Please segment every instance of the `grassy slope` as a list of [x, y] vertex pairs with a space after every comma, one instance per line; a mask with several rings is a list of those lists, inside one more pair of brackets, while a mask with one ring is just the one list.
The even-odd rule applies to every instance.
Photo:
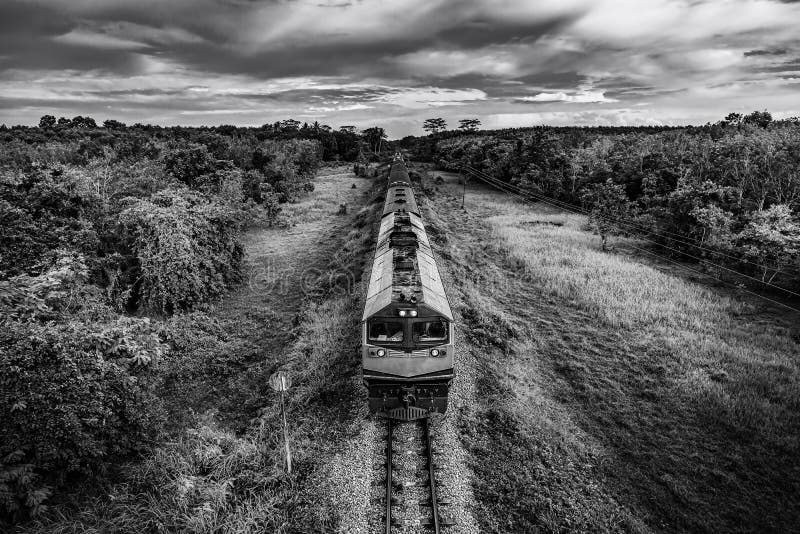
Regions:
[[[77, 509], [54, 510], [47, 518], [22, 530], [28, 532], [330, 532], [338, 522], [338, 512], [328, 495], [322, 493], [319, 477], [324, 464], [353, 437], [347, 434], [354, 406], [363, 404], [363, 390], [353, 378], [357, 373], [361, 293], [358, 286], [371, 248], [377, 202], [365, 195], [370, 182], [343, 175], [318, 180], [316, 194], [290, 209], [292, 218], [300, 224], [313, 223], [315, 249], [309, 252], [301, 240], [296, 256], [291, 253], [291, 244], [278, 242], [277, 252], [287, 255], [289, 294], [277, 293], [282, 303], [295, 301], [299, 315], [288, 308], [277, 309], [276, 287], [244, 287], [220, 305], [214, 317], [203, 320], [204, 335], [180, 342], [193, 348], [183, 362], [171, 362], [170, 372], [185, 371], [175, 378], [174, 402], [185, 401], [185, 407], [172, 406], [177, 425], [192, 419], [185, 413], [212, 406], [174, 441], [157, 446], [142, 462], [128, 466], [121, 482], [106, 489], [108, 493]], [[267, 387], [268, 376], [278, 367], [288, 370], [293, 382], [287, 405], [295, 470], [291, 476], [284, 475], [278, 397]], [[343, 198], [353, 204], [366, 203], [370, 206], [347, 217], [334, 216]], [[273, 245], [285, 233], [293, 242], [304, 237], [289, 230], [266, 230]], [[251, 235], [249, 252], [263, 248], [262, 240]], [[245, 428], [237, 433], [219, 423]], [[358, 190], [348, 191], [353, 182], [359, 182]], [[276, 330], [285, 330], [278, 336], [269, 333]], [[247, 416], [256, 416], [247, 424]]]
[[[596, 238], [582, 231], [582, 220], [516, 206], [495, 193], [468, 194], [467, 214], [458, 211], [459, 198], [439, 194], [428, 217], [449, 240], [440, 244], [440, 254], [448, 259], [470, 342], [483, 370], [478, 388], [482, 403], [464, 417], [465, 438], [475, 457], [475, 484], [484, 530], [499, 532], [543, 531], [786, 532], [800, 524], [798, 504], [800, 384], [798, 377], [798, 345], [791, 338], [790, 324], [756, 302], [748, 305], [624, 256], [600, 253]], [[485, 455], [498, 460], [487, 465]]]

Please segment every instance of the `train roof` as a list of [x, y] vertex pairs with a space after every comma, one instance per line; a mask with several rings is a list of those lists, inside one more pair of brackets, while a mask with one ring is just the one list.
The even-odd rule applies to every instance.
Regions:
[[391, 313], [393, 309], [413, 305], [418, 311], [420, 317], [435, 315], [442, 316], [451, 321], [454, 319], [422, 220], [417, 214], [401, 211], [390, 213], [382, 219], [367, 296], [363, 320], [380, 313]]
[[419, 215], [419, 210], [411, 185], [404, 182], [390, 182], [387, 192], [382, 217], [394, 212], [403, 211]]
[[411, 182], [409, 177], [407, 168], [403, 160], [401, 159], [392, 161], [388, 177], [388, 182], [390, 185], [395, 182], [404, 182], [404, 185], [411, 186]]
[[405, 163], [401, 160], [396, 159], [391, 165], [388, 175], [388, 184], [382, 217], [394, 212], [401, 211], [405, 211], [419, 215], [419, 209], [411, 185], [411, 181]]

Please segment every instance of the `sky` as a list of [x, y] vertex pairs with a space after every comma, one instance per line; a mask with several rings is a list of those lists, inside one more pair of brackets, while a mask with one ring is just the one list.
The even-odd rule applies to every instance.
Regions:
[[541, 125], [594, 125], [701, 124], [722, 119], [727, 113], [767, 109], [779, 118], [800, 115], [800, 0], [124, 0], [0, 0], [0, 123], [36, 125], [42, 115], [66, 116], [89, 115], [100, 123], [106, 119], [166, 125], [258, 125], [288, 118], [337, 126], [383, 126], [392, 138], [420, 133], [425, 118], [443, 117], [453, 129], [463, 118], [479, 118], [484, 128]]

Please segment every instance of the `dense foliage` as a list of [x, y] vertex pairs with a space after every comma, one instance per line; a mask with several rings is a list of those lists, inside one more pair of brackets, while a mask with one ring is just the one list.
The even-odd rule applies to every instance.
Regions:
[[796, 120], [774, 121], [766, 111], [744, 116], [732, 114], [723, 121], [701, 127], [673, 128], [537, 128], [478, 133], [444, 132], [435, 137], [404, 140], [404, 145], [427, 155], [444, 169], [459, 170], [466, 165], [497, 179], [534, 198], [560, 202], [588, 212], [594, 228], [604, 236], [610, 232], [632, 234], [658, 242], [666, 252], [737, 270], [765, 281], [796, 288], [800, 280], [800, 124]]
[[[142, 451], [161, 432], [162, 408], [156, 390], [163, 373], [157, 372], [163, 360], [170, 357], [170, 335], [161, 326], [164, 317], [187, 310], [217, 297], [241, 280], [243, 252], [239, 234], [248, 223], [275, 223], [281, 205], [314, 188], [311, 180], [327, 148], [311, 135], [287, 132], [285, 125], [260, 129], [205, 129], [130, 127], [108, 120], [102, 129], [86, 116], [60, 120], [43, 116], [40, 128], [0, 129], [0, 223], [3, 229], [0, 275], [0, 524], [40, 513], [49, 497], [77, 477], [103, 472], [118, 459]], [[359, 146], [356, 132], [337, 134], [321, 129], [351, 152]]]
[[36, 276], [19, 275], [0, 282], [0, 312], [3, 318], [0, 333], [0, 434], [0, 516], [12, 519], [40, 511], [46, 498], [71, 475], [91, 473], [102, 468], [108, 459], [140, 450], [157, 428], [160, 413], [148, 378], [163, 353], [163, 346], [148, 319], [120, 316], [102, 303], [102, 296], [98, 288], [87, 283], [88, 269], [81, 255], [60, 250], [51, 268]]

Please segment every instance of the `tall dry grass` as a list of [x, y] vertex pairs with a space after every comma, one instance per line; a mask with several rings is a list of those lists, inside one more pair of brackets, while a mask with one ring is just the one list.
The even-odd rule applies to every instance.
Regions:
[[[597, 430], [627, 453], [648, 459], [644, 465], [631, 464], [631, 469], [659, 472], [658, 479], [632, 478], [650, 492], [666, 487], [671, 497], [704, 513], [679, 512], [691, 529], [722, 518], [743, 531], [775, 528], [799, 517], [798, 510], [784, 510], [777, 504], [800, 494], [800, 486], [789, 473], [800, 471], [800, 348], [797, 341], [797, 322], [753, 297], [687, 280], [684, 271], [665, 262], [657, 267], [624, 253], [623, 237], [617, 252], [601, 252], [599, 238], [585, 231], [583, 217], [501, 202], [493, 194], [481, 199], [483, 209], [498, 214], [487, 219], [510, 264], [528, 282], [568, 306], [596, 321], [576, 328], [566, 325], [562, 332], [568, 342], [557, 342], [563, 352], [548, 355], [556, 369], [581, 398], [592, 399], [591, 417], [604, 422]], [[514, 387], [523, 389], [525, 373], [544, 373], [541, 360], [513, 363]], [[553, 351], [553, 344], [537, 341], [535, 331], [517, 347], [522, 355]], [[542, 391], [521, 392], [517, 399], [542, 399]], [[593, 348], [585, 336], [595, 328], [598, 340]], [[762, 514], [758, 511], [769, 503], [779, 507]]]
[[711, 324], [729, 323], [731, 315], [741, 312], [743, 305], [728, 298], [720, 296], [701, 286], [635, 261], [601, 251], [598, 238], [583, 230], [586, 222], [584, 217], [542, 213], [534, 215], [520, 206], [513, 206], [512, 212], [489, 218], [496, 235], [505, 244], [511, 257], [521, 262], [526, 273], [546, 290], [557, 296], [577, 303], [610, 326], [617, 327], [647, 326], [651, 327], [666, 326], [706, 329]]
[[706, 404], [706, 408], [745, 428], [755, 429], [783, 443], [790, 442], [796, 447], [798, 436], [784, 434], [791, 427], [797, 429], [800, 404], [799, 348], [787, 328], [757, 315], [758, 302], [743, 302], [681, 278], [678, 273], [670, 274], [623, 255], [601, 251], [598, 237], [583, 230], [585, 219], [581, 216], [533, 212], [524, 206], [512, 205], [501, 209], [506, 213], [487, 219], [512, 259], [521, 263], [523, 272], [546, 291], [569, 301], [579, 308], [588, 311], [607, 326], [639, 331], [663, 344], [676, 360], [684, 363], [685, 371], [675, 384], [685, 393]]
[[342, 175], [349, 175], [351, 167], [340, 166], [321, 168], [314, 181], [315, 190], [313, 194], [299, 202], [283, 204], [281, 215], [285, 225], [293, 225], [319, 221], [331, 213], [336, 212], [340, 205], [346, 201], [353, 191], [348, 190], [342, 191], [343, 187], [348, 188], [355, 183], [357, 191], [369, 191], [373, 185], [375, 181], [354, 176], [348, 177], [348, 181], [343, 184]]

